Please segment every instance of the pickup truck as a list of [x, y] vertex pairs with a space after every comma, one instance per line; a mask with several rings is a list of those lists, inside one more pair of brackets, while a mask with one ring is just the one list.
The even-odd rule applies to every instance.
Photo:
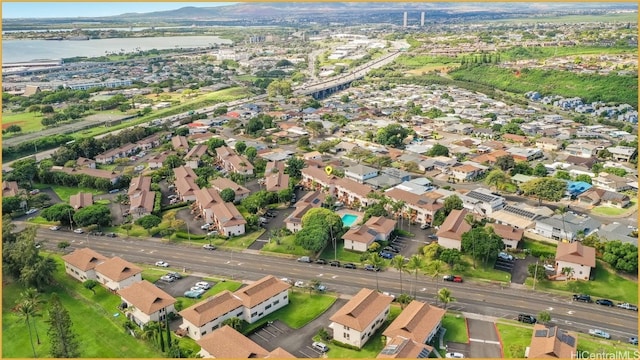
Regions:
[[599, 329], [589, 329], [589, 334], [593, 336], [602, 338], [606, 339], [610, 339], [611, 338], [610, 334], [606, 332]]
[[629, 310], [638, 311], [638, 307], [635, 305], [634, 305], [627, 303], [619, 303], [617, 306], [617, 307]]

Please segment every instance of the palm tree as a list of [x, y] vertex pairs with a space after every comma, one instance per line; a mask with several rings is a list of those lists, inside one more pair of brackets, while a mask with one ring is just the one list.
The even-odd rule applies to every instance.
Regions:
[[566, 279], [565, 279], [567, 282], [572, 274], [573, 276], [574, 270], [572, 267], [564, 267], [561, 269], [561, 273], [566, 276]]
[[437, 293], [437, 299], [443, 303], [444, 304], [444, 308], [446, 311], [447, 305], [448, 303], [456, 301], [456, 300], [452, 295], [451, 291], [447, 288], [441, 288]]
[[404, 309], [406, 305], [410, 303], [413, 299], [413, 297], [408, 294], [404, 293], [398, 296], [397, 301], [401, 306], [401, 309]]
[[41, 309], [41, 305], [44, 304], [44, 300], [40, 296], [40, 295], [35, 288], [29, 288], [20, 294], [23, 302], [28, 302], [32, 307], [33, 313], [31, 317], [33, 318], [33, 322], [37, 340], [37, 344], [40, 345], [41, 343], [37, 329], [35, 318], [36, 317], [40, 316], [39, 311]]
[[32, 303], [28, 302], [22, 302], [18, 307], [18, 312], [20, 316], [24, 318], [29, 332], [30, 341], [34, 357], [38, 357], [37, 356], [33, 342], [32, 334], [31, 329], [30, 318], [33, 317], [35, 312]]
[[318, 279], [311, 279], [308, 285], [309, 292], [310, 294], [319, 287], [321, 283], [320, 282]]
[[[444, 262], [440, 260], [436, 260], [431, 263], [432, 275], [436, 282], [436, 290], [439, 291], [438, 286], [438, 278], [439, 276], [442, 272], [444, 268]], [[436, 298], [436, 303], [437, 305], [438, 298]]]
[[404, 257], [401, 255], [397, 255], [391, 260], [391, 264], [395, 269], [399, 271], [400, 281], [400, 290], [401, 294], [403, 293], [402, 282], [402, 273], [407, 270], [406, 269], [406, 265]]
[[[472, 214], [468, 214], [464, 216], [464, 221], [471, 226], [471, 227], [473, 231], [473, 228], [476, 224], [475, 220]], [[473, 260], [473, 264], [474, 270], [476, 267], [475, 245], [476, 241], [475, 237], [472, 232], [473, 253], [472, 256]]]
[[[402, 222], [402, 211], [405, 205], [405, 202], [401, 200], [399, 201], [392, 201], [391, 204], [392, 209], [396, 218], [396, 220], [399, 216]], [[399, 227], [402, 228], [402, 225]]]
[[560, 215], [562, 220], [564, 236], [565, 236], [565, 240], [568, 241], [567, 232], [566, 234], [565, 218], [565, 214], [566, 214], [568, 209], [567, 208], [566, 206], [559, 206], [555, 211], [555, 213]]
[[406, 264], [406, 268], [411, 271], [414, 271], [415, 277], [413, 296], [415, 297], [416, 295], [417, 283], [417, 279], [418, 271], [425, 265], [424, 260], [420, 255], [416, 254], [410, 258], [408, 263]]
[[236, 316], [223, 320], [222, 325], [228, 325], [232, 328], [239, 331], [242, 325], [242, 320], [238, 317], [234, 317]]
[[385, 260], [376, 252], [370, 254], [368, 258], [367, 263], [373, 266], [378, 269], [380, 271], [374, 271], [376, 276], [376, 290], [379, 291], [378, 274], [378, 272], [381, 271], [386, 264]]

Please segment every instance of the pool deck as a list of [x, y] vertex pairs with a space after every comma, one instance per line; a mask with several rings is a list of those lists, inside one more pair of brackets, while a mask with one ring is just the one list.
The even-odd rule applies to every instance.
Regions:
[[364, 213], [346, 209], [343, 209], [336, 211], [336, 215], [337, 213], [342, 219], [343, 215], [353, 215], [357, 217], [353, 222], [351, 227], [361, 223], [364, 217]]

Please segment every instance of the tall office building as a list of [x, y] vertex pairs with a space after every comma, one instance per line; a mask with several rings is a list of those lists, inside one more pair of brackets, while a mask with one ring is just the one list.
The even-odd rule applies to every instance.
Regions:
[[408, 17], [408, 13], [406, 12], [404, 12], [403, 23], [403, 27], [407, 27]]
[[425, 13], [426, 12], [421, 12], [421, 27], [424, 27]]

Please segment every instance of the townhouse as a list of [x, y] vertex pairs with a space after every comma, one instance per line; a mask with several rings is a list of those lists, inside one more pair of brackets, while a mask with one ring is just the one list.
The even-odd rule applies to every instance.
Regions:
[[191, 148], [187, 153], [184, 158], [185, 162], [185, 166], [195, 169], [199, 167], [201, 160], [203, 155], [207, 154], [208, 149], [207, 145], [203, 144], [198, 144]]
[[96, 276], [95, 267], [108, 259], [106, 257], [88, 248], [82, 248], [73, 251], [73, 252], [62, 257], [65, 265], [65, 272], [79, 281], [83, 282], [87, 280], [95, 280]]
[[241, 156], [236, 154], [229, 146], [224, 146], [216, 148], [216, 153], [217, 159], [222, 167], [226, 170], [236, 173], [249, 175], [253, 175], [254, 171], [254, 167], [248, 160]]
[[366, 252], [372, 243], [377, 240], [385, 240], [389, 239], [391, 233], [395, 227], [397, 221], [381, 217], [371, 217], [365, 224], [358, 226], [351, 227], [342, 237], [344, 241], [344, 249], [347, 250], [362, 252]]
[[93, 177], [108, 180], [113, 186], [117, 183], [121, 176], [122, 175], [112, 171], [98, 169], [82, 168], [69, 168], [57, 166], [52, 166], [51, 169], [52, 172], [63, 172], [70, 175], [85, 175]]
[[396, 337], [400, 337], [412, 340], [418, 343], [423, 344], [430, 343], [441, 328], [442, 324], [442, 320], [446, 312], [446, 310], [433, 306], [421, 301], [413, 300], [402, 311], [398, 316], [385, 330], [382, 334], [387, 337], [387, 342]]
[[175, 313], [175, 307], [176, 299], [148, 281], [142, 280], [127, 287], [119, 289], [117, 292], [121, 297], [122, 301], [126, 306], [124, 310], [127, 318], [142, 328], [148, 323], [152, 321], [162, 322], [171, 313]]
[[205, 335], [212, 332], [222, 326], [221, 324], [227, 319], [235, 317], [242, 319], [244, 316], [244, 310], [242, 300], [230, 291], [226, 290], [214, 296], [195, 304], [179, 312], [182, 317], [182, 323], [180, 328], [186, 335], [195, 340], [199, 340]]
[[17, 196], [19, 193], [19, 187], [17, 182], [15, 181], [3, 181], [2, 184], [2, 196], [5, 197], [10, 197]]
[[328, 189], [334, 187], [334, 183], [338, 177], [331, 175], [327, 175], [325, 171], [319, 167], [315, 166], [309, 166], [301, 170], [302, 182], [303, 186], [308, 189], [313, 190], [317, 190], [322, 188], [326, 188]]
[[141, 274], [143, 269], [119, 257], [113, 257], [95, 266], [96, 280], [101, 284], [110, 290], [114, 291], [126, 288], [143, 280]]
[[242, 186], [227, 178], [219, 177], [220, 178], [210, 180], [211, 187], [219, 192], [220, 192], [228, 188], [232, 189], [235, 194], [234, 202], [237, 202], [249, 196], [251, 192], [250, 190]]
[[232, 359], [267, 358], [295, 358], [292, 354], [279, 347], [270, 352], [259, 345], [230, 326], [226, 325], [213, 331], [195, 342], [202, 348], [198, 353], [198, 357], [207, 358]]
[[186, 153], [189, 149], [189, 145], [186, 136], [182, 136], [178, 135], [180, 136], [175, 136], [171, 138], [171, 144], [174, 150], [179, 152]]
[[365, 165], [357, 164], [358, 165], [351, 166], [345, 169], [345, 178], [350, 179], [359, 183], [362, 184], [367, 180], [378, 176], [378, 170], [374, 168]]
[[378, 201], [376, 199], [368, 198], [369, 194], [373, 193], [374, 189], [367, 185], [358, 183], [352, 180], [344, 178], [339, 178], [335, 180], [335, 194], [338, 200], [339, 201], [350, 207], [356, 208], [368, 206]]
[[578, 354], [577, 345], [578, 340], [577, 335], [560, 329], [556, 326], [549, 326], [541, 324], [535, 324], [530, 344], [525, 350], [525, 357], [534, 359], [537, 358], [549, 358], [568, 359], [574, 357]]
[[149, 169], [157, 169], [162, 167], [168, 156], [173, 155], [177, 154], [176, 153], [172, 151], [165, 151], [158, 154], [155, 154], [148, 158], [148, 165]]
[[470, 213], [465, 209], [460, 210], [452, 210], [438, 230], [436, 234], [438, 238], [438, 244], [443, 247], [446, 248], [461, 250], [462, 235], [471, 230], [471, 225], [465, 221], [465, 216]]
[[173, 169], [175, 179], [174, 183], [176, 188], [176, 192], [182, 201], [196, 201], [195, 191], [200, 189], [196, 182], [197, 176], [194, 171], [190, 168], [183, 166], [181, 166]]
[[132, 179], [127, 193], [129, 197], [130, 204], [129, 213], [135, 218], [137, 218], [148, 215], [153, 211], [156, 192], [150, 190], [151, 182], [151, 177], [147, 176], [139, 176]]
[[431, 223], [436, 212], [444, 206], [437, 201], [441, 196], [438, 194], [431, 192], [425, 193], [421, 195], [417, 195], [411, 192], [403, 190], [398, 187], [386, 190], [384, 194], [388, 197], [396, 202], [403, 202], [402, 214], [409, 214], [411, 221], [421, 224], [426, 224]]
[[133, 144], [129, 143], [117, 148], [109, 150], [96, 156], [95, 161], [100, 164], [109, 164], [113, 163], [116, 159], [128, 157], [134, 154], [139, 148], [138, 144]]
[[96, 164], [95, 160], [89, 159], [83, 157], [79, 157], [76, 161], [76, 166], [81, 167], [89, 168], [94, 169], [96, 168]]
[[486, 225], [494, 229], [495, 234], [499, 236], [502, 240], [506, 248], [510, 248], [514, 249], [518, 248], [518, 245], [522, 239], [524, 234], [524, 229], [517, 229], [511, 226], [496, 223]]
[[583, 245], [580, 241], [571, 242], [571, 243], [560, 242], [557, 247], [555, 259], [556, 273], [558, 276], [568, 276], [562, 273], [562, 270], [570, 267], [571, 271], [568, 275], [569, 279], [590, 280], [591, 272], [596, 266], [596, 255], [595, 248]]
[[265, 187], [267, 191], [274, 192], [278, 192], [289, 188], [289, 175], [285, 173], [285, 166], [284, 162], [280, 161], [274, 161], [272, 162], [268, 162], [265, 169]]
[[308, 193], [295, 203], [295, 209], [290, 215], [285, 218], [284, 222], [287, 229], [294, 233], [302, 229], [302, 218], [310, 209], [314, 208], [321, 207], [325, 200], [326, 196], [323, 192], [319, 190], [308, 192]]
[[75, 194], [70, 196], [69, 201], [70, 206], [72, 206], [74, 210], [76, 210], [89, 206], [93, 205], [93, 194], [91, 193], [87, 193], [79, 192]]
[[389, 338], [385, 346], [382, 350], [375, 358], [395, 358], [400, 359], [429, 358], [431, 353], [433, 352], [433, 347], [423, 344], [421, 344], [413, 340], [399, 336]]
[[147, 151], [153, 148], [160, 146], [162, 143], [165, 133], [160, 132], [147, 137], [142, 139], [137, 142], [136, 143], [139, 149], [145, 151]]
[[363, 288], [335, 313], [330, 318], [331, 323], [329, 327], [333, 332], [333, 336], [334, 340], [359, 348], [362, 348], [369, 339], [384, 322], [387, 318], [389, 314], [390, 305], [393, 300], [392, 296], [384, 295], [374, 290]]
[[287, 305], [289, 302], [288, 292], [291, 287], [291, 285], [271, 275], [269, 275], [249, 285], [238, 290], [234, 293], [242, 302], [244, 309], [244, 315], [243, 319], [249, 323], [253, 323], [275, 311]]
[[199, 215], [203, 218], [206, 223], [214, 223], [214, 216], [212, 208], [215, 204], [223, 203], [223, 201], [219, 194], [218, 190], [213, 188], [204, 188], [202, 189], [198, 189], [194, 191], [195, 201], [192, 205], [192, 209], [196, 210]]
[[231, 236], [237, 236], [245, 234], [245, 226], [247, 222], [237, 209], [233, 203], [219, 202], [210, 207], [213, 214], [213, 219], [214, 223], [222, 235], [230, 237]]

